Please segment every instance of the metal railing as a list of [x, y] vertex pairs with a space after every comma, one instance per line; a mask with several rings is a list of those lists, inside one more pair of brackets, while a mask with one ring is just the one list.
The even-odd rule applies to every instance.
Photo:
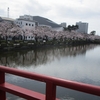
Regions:
[[[47, 76], [43, 75], [30, 72], [28, 72], [20, 70], [13, 68], [6, 67], [4, 66], [0, 66], [0, 100], [6, 100], [6, 92], [8, 92], [15, 95], [19, 96], [28, 100], [59, 100], [56, 97], [56, 86], [59, 86], [75, 90], [91, 94], [95, 95], [100, 96], [100, 86], [96, 86], [88, 84], [81, 83], [79, 82], [71, 81], [63, 79]], [[26, 89], [18, 86], [12, 85], [14, 84], [10, 84], [6, 82], [5, 81], [5, 73], [9, 73], [10, 74], [19, 76], [34, 80], [40, 81], [41, 82], [45, 82], [46, 84], [46, 93], [45, 95], [37, 92], [35, 92], [31, 90]]]

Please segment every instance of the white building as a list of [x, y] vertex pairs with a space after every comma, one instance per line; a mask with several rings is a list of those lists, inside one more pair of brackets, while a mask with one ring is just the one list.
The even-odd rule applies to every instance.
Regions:
[[63, 30], [63, 27], [60, 25], [46, 18], [38, 16], [37, 16], [23, 15], [25, 16], [20, 16], [17, 20], [16, 18], [15, 24], [21, 27], [22, 28], [26, 28], [24, 29], [28, 28], [27, 29], [35, 28], [35, 26], [47, 26], [52, 28], [52, 30], [61, 31]]
[[56, 27], [51, 29], [54, 31], [63, 31], [63, 27], [58, 27], [56, 28]]
[[65, 28], [66, 27], [66, 23], [64, 22], [60, 24], [62, 25], [61, 26]]
[[86, 33], [87, 35], [88, 31], [88, 23], [78, 22], [76, 22], [76, 26], [77, 24], [79, 28], [78, 27], [77, 32], [84, 33]]
[[11, 18], [5, 17], [0, 17], [0, 22], [5, 21], [7, 21], [12, 23], [16, 20]]
[[33, 19], [38, 22], [38, 26], [47, 26], [52, 28], [52, 30], [59, 31], [63, 31], [63, 27], [60, 25], [46, 18], [39, 16], [33, 16]]
[[25, 16], [20, 16], [17, 20], [16, 18], [15, 24], [21, 27], [22, 28], [26, 28], [30, 29], [35, 28], [36, 21], [34, 21], [32, 16], [28, 15], [23, 15]]
[[20, 16], [20, 19], [24, 19], [33, 21], [33, 16], [27, 15], [23, 15], [25, 16]]

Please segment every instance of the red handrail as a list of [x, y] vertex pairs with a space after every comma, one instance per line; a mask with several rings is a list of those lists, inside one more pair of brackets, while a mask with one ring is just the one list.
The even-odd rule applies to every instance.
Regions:
[[[45, 82], [46, 84], [46, 96], [44, 100], [55, 100], [56, 98], [56, 86], [59, 86], [75, 90], [91, 94], [95, 95], [100, 96], [100, 86], [97, 86], [83, 83], [79, 82], [71, 81], [63, 79], [52, 77], [43, 75], [30, 72], [28, 72], [20, 70], [13, 68], [6, 67], [4, 66], [0, 66], [0, 84], [4, 84], [2, 85], [0, 85], [0, 95], [2, 92], [2, 96], [5, 97], [5, 93], [8, 88], [7, 87], [4, 83], [5, 83], [5, 74], [3, 73], [7, 73], [15, 75], [20, 76], [34, 80], [41, 81], [41, 82]], [[23, 95], [25, 94], [18, 95], [21, 93], [16, 93], [16, 95], [24, 97]], [[15, 93], [17, 91], [15, 90], [11, 93]], [[41, 99], [34, 99], [37, 100], [43, 100]], [[1, 100], [5, 100], [4, 98], [2, 99], [0, 99]], [[5, 86], [5, 89], [3, 89], [4, 87], [2, 86]], [[29, 100], [31, 100], [30, 98]]]

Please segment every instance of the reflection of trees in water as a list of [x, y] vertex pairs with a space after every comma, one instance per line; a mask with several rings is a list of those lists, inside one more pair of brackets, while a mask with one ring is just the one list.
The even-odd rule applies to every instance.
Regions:
[[61, 57], [72, 56], [81, 55], [85, 55], [86, 51], [90, 49], [92, 49], [96, 46], [98, 45], [81, 45], [83, 46], [78, 46], [62, 47], [54, 47], [42, 49], [34, 50], [18, 51], [17, 53], [16, 51], [3, 53], [0, 54], [0, 64], [2, 65], [14, 67], [21, 66], [25, 66], [23, 67], [27, 66], [27, 67], [31, 65], [37, 66], [38, 65], [45, 64], [49, 62], [49, 63], [53, 61], [56, 57], [56, 59], [60, 59]]

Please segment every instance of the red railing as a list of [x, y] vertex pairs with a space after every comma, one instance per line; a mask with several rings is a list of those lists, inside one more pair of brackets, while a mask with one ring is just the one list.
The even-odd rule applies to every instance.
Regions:
[[[0, 66], [0, 100], [6, 100], [6, 92], [8, 92], [13, 94], [19, 96], [28, 100], [56, 100], [56, 86], [59, 86], [75, 90], [91, 94], [95, 95], [100, 96], [100, 86], [96, 86], [88, 84], [86, 84], [78, 82], [71, 81], [63, 79], [52, 77], [47, 76], [34, 73], [30, 72], [23, 71], [13, 68], [6, 67], [4, 66]], [[40, 93], [35, 92], [24, 88], [22, 88], [18, 86], [12, 85], [14, 84], [10, 84], [6, 82], [5, 81], [5, 73], [7, 73], [23, 77], [30, 79], [39, 81], [47, 83], [46, 84], [46, 93], [45, 95]]]

